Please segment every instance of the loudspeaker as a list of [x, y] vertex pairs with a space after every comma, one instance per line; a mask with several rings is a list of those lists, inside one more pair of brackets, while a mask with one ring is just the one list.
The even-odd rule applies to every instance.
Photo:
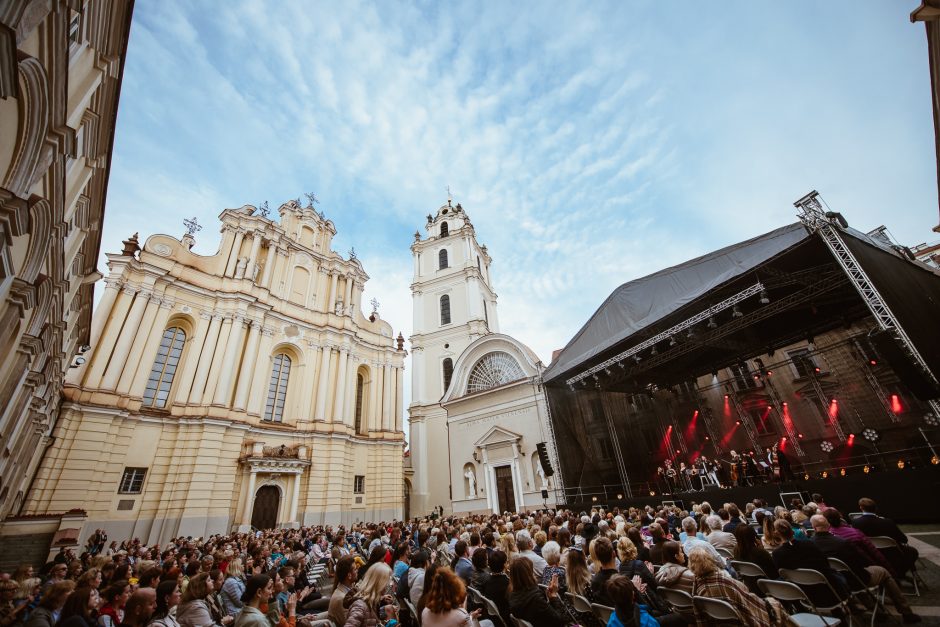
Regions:
[[923, 401], [931, 400], [940, 396], [940, 389], [923, 369], [911, 359], [892, 332], [883, 330], [870, 333], [869, 338], [878, 354], [888, 363], [908, 389], [919, 399]]
[[546, 489], [542, 489], [541, 492], [541, 496], [543, 499], [544, 500], [548, 498], [548, 490]]
[[546, 443], [544, 442], [539, 442], [536, 446], [541, 466], [544, 472], [546, 477], [552, 476], [554, 472], [547, 450]]

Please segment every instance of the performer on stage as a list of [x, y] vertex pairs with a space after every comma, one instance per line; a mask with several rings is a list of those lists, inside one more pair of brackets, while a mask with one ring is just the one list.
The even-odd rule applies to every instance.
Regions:
[[778, 476], [780, 481], [793, 481], [795, 477], [790, 464], [788, 457], [779, 447], [778, 443], [774, 443], [772, 450], [772, 455], [776, 456], [777, 465], [779, 469]]
[[679, 473], [683, 486], [683, 491], [694, 491], [694, 488], [692, 484], [692, 469], [685, 464], [685, 462], [680, 462]]
[[672, 460], [667, 459], [664, 463], [665, 465], [665, 477], [669, 494], [672, 494], [676, 492], [677, 482], [677, 472], [673, 465]]
[[745, 476], [749, 486], [753, 486], [757, 480], [761, 473], [754, 456], [754, 452], [750, 451], [744, 458], [746, 469]]
[[730, 455], [731, 459], [730, 464], [731, 483], [733, 487], [742, 487], [744, 484], [744, 463], [741, 455], [734, 450], [730, 450]]

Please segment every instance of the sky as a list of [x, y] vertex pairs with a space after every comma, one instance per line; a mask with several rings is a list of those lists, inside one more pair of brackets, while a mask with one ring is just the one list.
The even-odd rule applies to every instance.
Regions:
[[547, 365], [617, 285], [795, 221], [794, 201], [814, 189], [855, 228], [867, 231], [884, 223], [899, 242], [909, 245], [940, 239], [931, 229], [938, 221], [937, 179], [925, 28], [908, 20], [917, 0], [882, 0], [703, 3], [697, 0], [609, 2], [340, 2], [226, 0], [225, 4], [168, 0], [136, 0], [124, 75], [103, 231], [102, 252], [116, 252], [131, 233], [183, 235], [183, 218], [197, 217], [202, 226], [194, 252], [211, 255], [219, 248], [218, 215], [224, 209], [268, 201], [271, 207], [313, 191], [338, 230], [333, 249], [345, 256], [353, 246], [369, 275], [363, 302], [379, 299], [381, 316], [407, 337], [411, 334], [412, 235], [450, 194], [464, 207], [491, 256], [501, 329], [529, 345]]

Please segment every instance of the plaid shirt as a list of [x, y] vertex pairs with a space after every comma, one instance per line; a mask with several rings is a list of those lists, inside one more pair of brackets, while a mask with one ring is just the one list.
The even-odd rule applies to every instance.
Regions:
[[[746, 627], [771, 627], [788, 625], [788, 618], [786, 613], [775, 599], [769, 599], [765, 600], [748, 591], [746, 585], [734, 579], [723, 570], [718, 570], [703, 577], [696, 577], [693, 587], [693, 595], [719, 599], [729, 602], [736, 609], [743, 619]], [[696, 627], [707, 627], [709, 623], [708, 617], [701, 613], [695, 608]], [[775, 613], [775, 620], [771, 620], [767, 604], [773, 605]]]

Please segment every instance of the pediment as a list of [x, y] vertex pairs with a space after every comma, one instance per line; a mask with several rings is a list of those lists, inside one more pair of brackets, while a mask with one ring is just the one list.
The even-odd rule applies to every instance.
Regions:
[[499, 444], [515, 442], [521, 440], [522, 436], [513, 432], [498, 426], [494, 426], [488, 431], [481, 438], [475, 442], [475, 447], [482, 447], [493, 446]]

